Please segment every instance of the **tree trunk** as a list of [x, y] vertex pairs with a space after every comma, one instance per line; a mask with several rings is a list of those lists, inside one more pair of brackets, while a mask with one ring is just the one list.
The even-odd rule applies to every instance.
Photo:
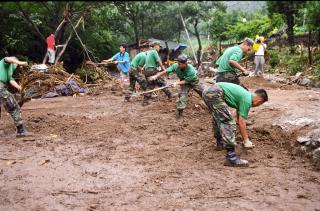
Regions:
[[[60, 59], [62, 55], [65, 51], [68, 44], [71, 39], [72, 36], [74, 32], [74, 31], [73, 29], [70, 33], [70, 34], [62, 49], [59, 53], [59, 54], [56, 58], [55, 64], [57, 64]], [[83, 18], [82, 16], [81, 16], [74, 28], [76, 29], [80, 23]]]
[[288, 32], [287, 31], [288, 35], [288, 41], [290, 48], [290, 52], [293, 53], [294, 53], [294, 36], [293, 31], [294, 23], [294, 19], [293, 12], [289, 11], [287, 14], [287, 18]]
[[23, 8], [21, 7], [20, 2], [18, 2], [16, 3], [21, 14], [20, 14], [23, 19], [28, 23], [30, 24], [33, 31], [41, 38], [43, 42], [46, 42], [46, 40], [42, 33], [40, 31], [38, 27], [33, 22], [29, 16]]
[[138, 46], [139, 42], [139, 36], [138, 25], [136, 16], [134, 14], [132, 21], [133, 21], [133, 25], [135, 37], [135, 41]]
[[221, 39], [219, 39], [219, 56], [221, 56], [221, 49], [222, 51], [221, 46], [222, 48], [221, 43]]
[[311, 36], [311, 30], [309, 27], [308, 38], [308, 60], [310, 67], [312, 64], [312, 56], [311, 47], [312, 43]]
[[199, 33], [197, 28], [199, 21], [197, 18], [194, 23], [194, 27], [195, 33], [198, 43], [197, 58], [198, 64], [197, 62], [197, 67], [199, 67], [201, 63], [201, 57], [202, 47]]

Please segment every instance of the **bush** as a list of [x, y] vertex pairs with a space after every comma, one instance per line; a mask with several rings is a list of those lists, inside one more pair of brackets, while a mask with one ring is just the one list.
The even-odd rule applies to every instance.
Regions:
[[270, 57], [269, 63], [271, 67], [271, 68], [275, 68], [280, 62], [280, 60], [278, 54], [272, 51], [269, 51], [268, 53]]
[[288, 69], [287, 73], [290, 75], [294, 75], [299, 72], [302, 72], [303, 70], [303, 66], [299, 65], [292, 65], [294, 66], [290, 66]]

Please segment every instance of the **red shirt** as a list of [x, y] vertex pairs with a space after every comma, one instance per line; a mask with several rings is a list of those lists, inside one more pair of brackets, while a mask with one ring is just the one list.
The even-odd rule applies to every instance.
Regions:
[[55, 36], [53, 35], [49, 35], [51, 36], [48, 36], [46, 40], [47, 42], [47, 48], [54, 50], [55, 50]]

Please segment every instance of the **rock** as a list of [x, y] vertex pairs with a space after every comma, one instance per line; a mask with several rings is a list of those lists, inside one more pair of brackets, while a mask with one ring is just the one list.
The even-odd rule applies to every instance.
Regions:
[[317, 149], [313, 151], [313, 158], [314, 162], [316, 162], [319, 166], [320, 164], [320, 147], [318, 148]]
[[305, 86], [309, 86], [311, 82], [311, 80], [307, 78], [304, 78], [298, 81], [299, 86], [300, 85]]

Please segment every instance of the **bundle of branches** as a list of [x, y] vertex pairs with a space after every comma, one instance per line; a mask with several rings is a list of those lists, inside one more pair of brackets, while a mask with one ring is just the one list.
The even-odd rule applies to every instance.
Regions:
[[38, 71], [36, 70], [32, 70], [24, 71], [22, 76], [20, 80], [20, 82], [24, 95], [22, 98], [25, 97], [39, 97], [49, 92], [54, 91], [55, 86], [63, 84], [70, 80], [74, 80], [78, 85], [82, 87], [86, 87], [85, 83], [77, 76], [66, 72], [63, 67], [59, 66], [52, 66], [45, 72]]
[[113, 77], [112, 77], [104, 66], [103, 67], [104, 63], [100, 63], [86, 62], [82, 67], [76, 71], [76, 74], [80, 76], [81, 79], [87, 83], [91, 83], [104, 82], [110, 80], [110, 81], [113, 80]]

